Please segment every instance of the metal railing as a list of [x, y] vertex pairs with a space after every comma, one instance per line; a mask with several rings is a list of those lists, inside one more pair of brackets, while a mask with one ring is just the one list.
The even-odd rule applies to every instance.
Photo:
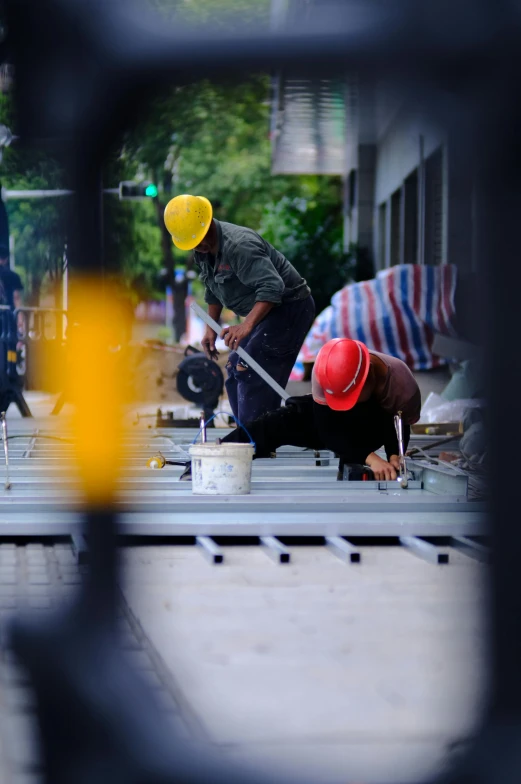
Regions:
[[[6, 376], [12, 381], [16, 381], [27, 389], [39, 389], [48, 390], [49, 380], [42, 369], [48, 360], [50, 352], [59, 352], [64, 349], [67, 331], [67, 311], [53, 308], [21, 306], [13, 311], [9, 306], [4, 305], [0, 307], [0, 377]], [[52, 387], [49, 391], [55, 391]]]

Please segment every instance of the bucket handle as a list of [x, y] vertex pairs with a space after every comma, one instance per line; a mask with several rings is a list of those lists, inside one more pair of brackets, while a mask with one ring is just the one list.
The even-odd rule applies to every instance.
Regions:
[[243, 429], [250, 440], [250, 444], [256, 449], [256, 445], [246, 427], [237, 419], [233, 413], [227, 412], [215, 412], [210, 419], [206, 422], [204, 424], [198, 432], [191, 444], [195, 444], [205, 428], [209, 425], [216, 416], [220, 415], [229, 416], [231, 415], [235, 421], [238, 427]]

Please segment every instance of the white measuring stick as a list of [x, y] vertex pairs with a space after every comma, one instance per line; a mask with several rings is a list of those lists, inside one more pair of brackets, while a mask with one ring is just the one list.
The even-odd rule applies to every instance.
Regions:
[[[249, 355], [247, 351], [243, 349], [239, 346], [236, 350], [238, 354], [248, 365], [251, 368], [285, 401], [289, 398], [289, 394]], [[191, 307], [198, 316], [219, 335], [223, 329], [218, 325], [216, 321], [211, 318], [207, 312], [194, 302]]]
[[404, 451], [402, 413], [400, 410], [396, 416], [395, 414], [394, 420], [395, 428], [397, 436], [399, 451], [400, 475], [398, 480], [403, 488], [407, 488], [408, 484], [406, 459]]
[[4, 448], [5, 456], [6, 474], [5, 489], [8, 490], [11, 488], [9, 473], [9, 456], [7, 436], [7, 431], [6, 416], [5, 412], [1, 412], [0, 416], [2, 431], [2, 437]]

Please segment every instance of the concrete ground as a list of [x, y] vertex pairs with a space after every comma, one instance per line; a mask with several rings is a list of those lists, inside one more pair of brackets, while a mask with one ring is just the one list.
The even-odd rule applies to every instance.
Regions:
[[[268, 775], [269, 781], [332, 784], [393, 784], [423, 781], [451, 762], [476, 728], [485, 696], [486, 567], [452, 550], [450, 566], [431, 566], [399, 547], [362, 547], [362, 564], [346, 565], [321, 546], [292, 546], [292, 564], [276, 566], [258, 546], [226, 547], [225, 565], [213, 566], [206, 561], [199, 547], [162, 545], [126, 546], [122, 551], [122, 600], [119, 619], [122, 649], [159, 703], [170, 738], [217, 755], [217, 763], [238, 764]], [[3, 631], [0, 655], [0, 780], [6, 784], [42, 784], [42, 763], [35, 702], [28, 679], [9, 649], [5, 625], [16, 611], [31, 612], [42, 621], [74, 597], [86, 570], [79, 568], [69, 545], [13, 544], [0, 544], [0, 619]]]
[[210, 566], [196, 548], [163, 546], [131, 547], [124, 550], [124, 595], [131, 610], [174, 677], [183, 702], [189, 705], [201, 726], [201, 739], [218, 748], [227, 758], [277, 772], [276, 780], [341, 784], [348, 782], [416, 782], [440, 770], [451, 758], [451, 745], [467, 738], [476, 726], [484, 696], [485, 566], [452, 552], [450, 566], [431, 566], [398, 547], [365, 547], [361, 565], [345, 565], [323, 547], [292, 547], [292, 565], [274, 565], [259, 547], [226, 548], [226, 565]]
[[[0, 547], [0, 781], [4, 784], [42, 784], [44, 780], [40, 734], [36, 716], [36, 703], [28, 675], [14, 655], [9, 643], [9, 630], [12, 619], [16, 617], [39, 623], [49, 621], [57, 610], [62, 610], [76, 600], [79, 588], [88, 571], [79, 565], [70, 545], [66, 542], [54, 544], [35, 543], [21, 544], [2, 542]], [[182, 740], [189, 740], [190, 736], [188, 728], [173, 697], [154, 666], [149, 645], [122, 606], [118, 618], [119, 642], [122, 654], [133, 665], [137, 677], [145, 681], [157, 702], [162, 719], [170, 732]]]

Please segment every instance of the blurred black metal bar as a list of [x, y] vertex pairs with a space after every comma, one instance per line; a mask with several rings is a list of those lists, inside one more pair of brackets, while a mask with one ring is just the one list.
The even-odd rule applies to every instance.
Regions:
[[[488, 376], [490, 380], [494, 550], [492, 598], [493, 614], [491, 723], [482, 731], [488, 746], [481, 742], [450, 780], [518, 781], [511, 765], [519, 762], [521, 711], [521, 591], [517, 556], [521, 549], [521, 529], [515, 516], [519, 501], [515, 481], [505, 481], [505, 466], [515, 472], [512, 450], [521, 442], [521, 419], [510, 416], [508, 429], [501, 418], [506, 403], [514, 403], [521, 376], [521, 359], [508, 338], [518, 334], [518, 288], [512, 283], [521, 257], [519, 219], [521, 212], [519, 91], [521, 56], [521, 14], [518, 4], [506, 2], [367, 3], [355, 13], [352, 3], [339, 4], [337, 15], [326, 16], [319, 31], [296, 27], [289, 33], [246, 34], [220, 39], [206, 30], [196, 32], [164, 25], [127, 3], [71, 0], [13, 0], [10, 5], [9, 36], [17, 75], [22, 136], [60, 142], [72, 161], [72, 184], [76, 191], [76, 221], [70, 264], [83, 271], [99, 270], [101, 262], [100, 172], [105, 153], [144, 92], [164, 82], [185, 82], [201, 76], [241, 76], [248, 70], [295, 66], [303, 72], [360, 70], [411, 77], [427, 92], [432, 87], [445, 89], [445, 98], [436, 97], [441, 119], [470, 128], [473, 154], [467, 164], [479, 169], [478, 220], [485, 297], [478, 315], [488, 325]], [[71, 708], [66, 698], [76, 695], [78, 708], [92, 710], [92, 703], [78, 698], [82, 669], [70, 673], [70, 692], [61, 692], [56, 670], [62, 656], [37, 659], [22, 634], [20, 645], [44, 700], [54, 784], [73, 779], [80, 756], [70, 761], [67, 780], [57, 759], [67, 741], [48, 727], [60, 699], [62, 712]], [[112, 606], [115, 566], [113, 540], [115, 523], [110, 512], [90, 513], [89, 539], [98, 589], [94, 596], [94, 616], [106, 597]], [[130, 725], [123, 712], [106, 730], [123, 736]], [[46, 693], [44, 680], [55, 667], [56, 694]], [[78, 718], [79, 726], [92, 730], [92, 712]], [[466, 118], [450, 116], [455, 104], [465, 104]], [[98, 771], [98, 779], [86, 773], [82, 781], [109, 780]], [[97, 750], [102, 739], [91, 733], [89, 740]], [[85, 632], [77, 638], [89, 647], [89, 637]], [[118, 679], [110, 668], [99, 673]], [[138, 771], [124, 781], [141, 780]], [[84, 666], [92, 674], [92, 657]], [[122, 703], [130, 712], [136, 703]], [[119, 773], [128, 760], [122, 756]]]
[[488, 305], [483, 314], [487, 328], [487, 379], [490, 402], [490, 419], [491, 480], [493, 509], [491, 524], [493, 558], [492, 615], [494, 634], [492, 642], [492, 711], [497, 719], [521, 722], [521, 593], [516, 553], [521, 552], [521, 528], [518, 523], [519, 495], [517, 482], [504, 482], [505, 467], [509, 465], [509, 457], [521, 442], [521, 425], [510, 390], [516, 390], [521, 382], [521, 357], [518, 349], [513, 350], [505, 336], [519, 334], [518, 260], [521, 256], [521, 234], [519, 218], [521, 214], [521, 115], [519, 75], [515, 82], [508, 79], [509, 67], [505, 62], [501, 80], [488, 95], [488, 104], [482, 115], [483, 126], [476, 158], [479, 175], [478, 188], [479, 271], [482, 281], [482, 291], [487, 293]]
[[187, 82], [205, 76], [236, 78], [247, 71], [296, 66], [300, 73], [334, 72], [343, 74], [348, 69], [364, 70], [411, 78], [442, 80], [453, 89], [491, 79], [491, 64], [498, 58], [508, 58], [512, 64], [520, 61], [521, 16], [513, 3], [483, 0], [436, 3], [432, 7], [406, 0], [394, 3], [370, 2], [363, 3], [342, 2], [325, 14], [319, 31], [314, 24], [298, 24], [290, 31], [245, 31], [238, 35], [218, 36], [210, 28], [194, 29], [181, 24], [165, 25], [159, 17], [132, 2], [104, 2], [100, 0], [49, 0], [39, 3], [29, 0], [11, 0], [11, 29], [23, 28], [24, 34], [13, 49], [19, 90], [34, 99], [21, 105], [22, 135], [40, 138], [70, 139], [80, 121], [86, 139], [101, 131], [101, 147], [107, 126], [127, 121], [128, 96], [132, 92], [134, 109], [136, 92], [155, 90], [163, 81]]

